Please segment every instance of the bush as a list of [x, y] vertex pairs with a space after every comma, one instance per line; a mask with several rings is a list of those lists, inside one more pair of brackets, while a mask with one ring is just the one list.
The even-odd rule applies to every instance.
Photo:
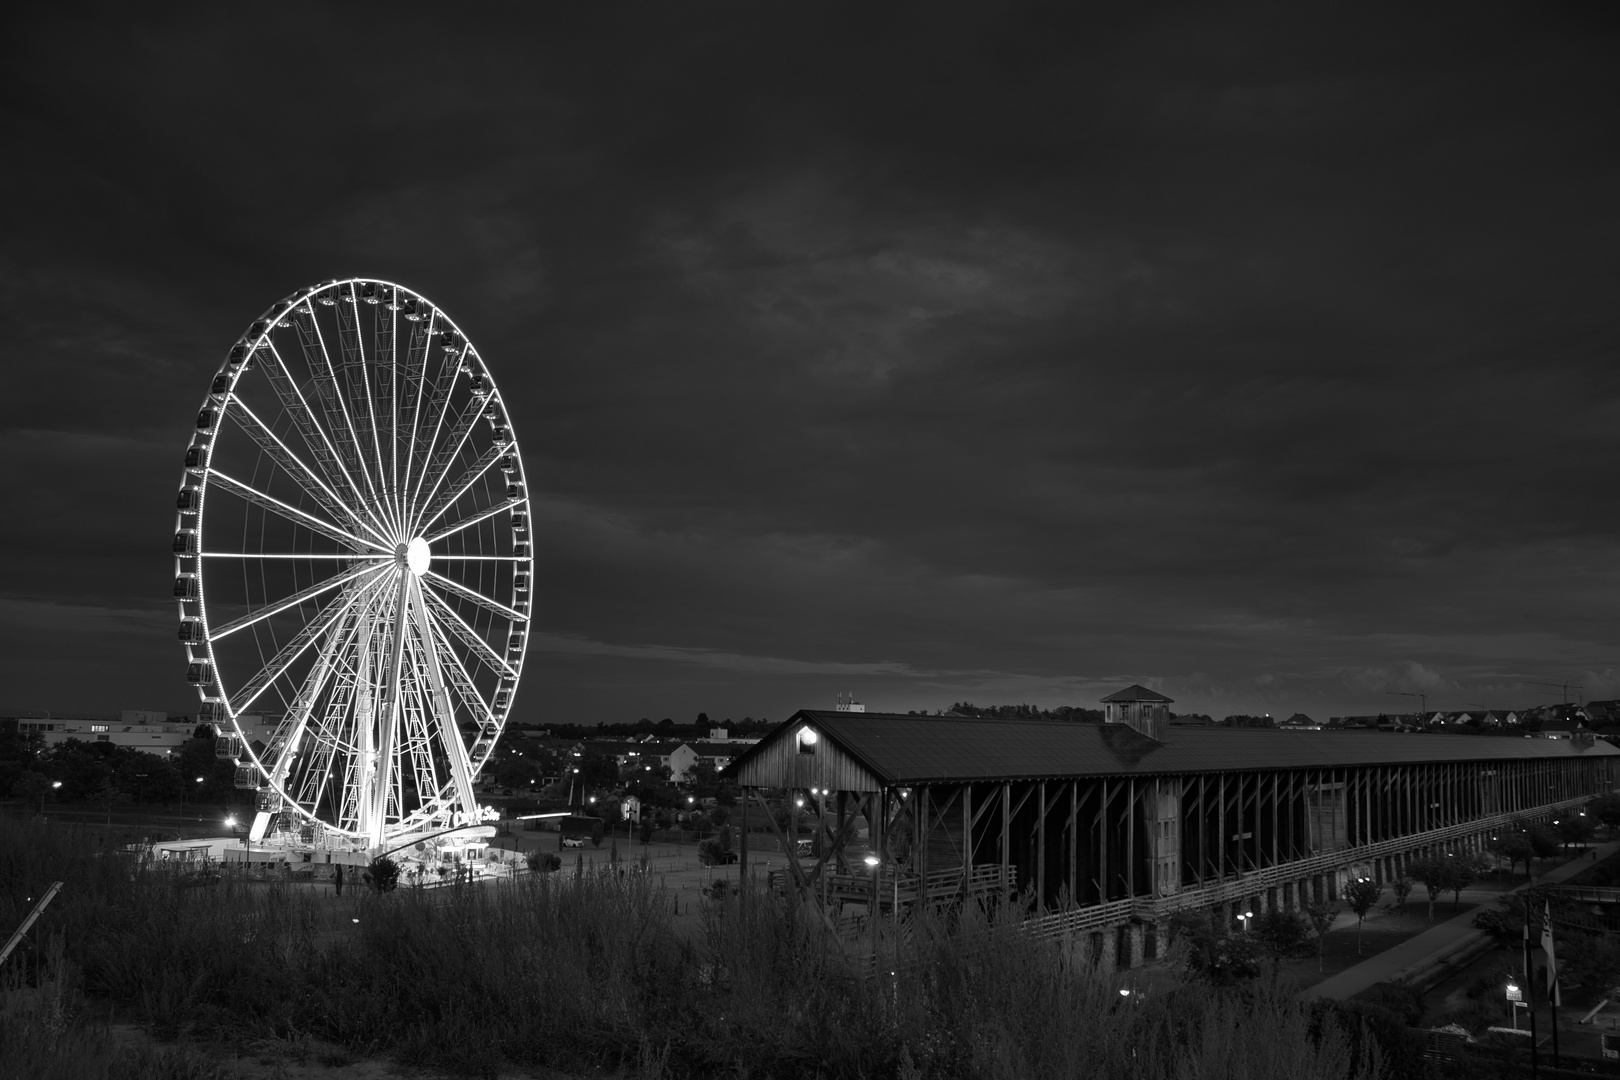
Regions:
[[1498, 986], [1498, 994], [1493, 997], [1470, 1001], [1465, 1005], [1441, 1014], [1431, 1020], [1431, 1026], [1438, 1027], [1453, 1024], [1463, 1027], [1472, 1034], [1480, 1034], [1488, 1027], [1507, 1024], [1508, 1018], [1507, 1008], [1496, 999], [1502, 997]]
[[1416, 1026], [1423, 1021], [1425, 1010], [1422, 993], [1411, 987], [1382, 981], [1354, 996], [1357, 1002], [1385, 1010], [1399, 1017], [1406, 1026]]
[[1313, 1024], [1336, 1025], [1342, 1030], [1361, 1031], [1376, 1046], [1377, 1054], [1371, 1054], [1365, 1042], [1357, 1046], [1355, 1055], [1349, 1059], [1351, 1075], [1360, 1069], [1372, 1074], [1381, 1063], [1383, 1080], [1428, 1080], [1431, 1074], [1424, 1056], [1426, 1045], [1424, 1036], [1407, 1025], [1401, 1014], [1364, 1000], [1375, 987], [1351, 1000], [1317, 999], [1311, 1003]]
[[531, 872], [540, 873], [548, 873], [557, 871], [561, 869], [562, 863], [560, 856], [555, 853], [533, 849], [524, 854], [524, 860]]
[[363, 880], [373, 889], [380, 894], [392, 891], [397, 887], [400, 871], [398, 864], [387, 855], [374, 858], [363, 873]]

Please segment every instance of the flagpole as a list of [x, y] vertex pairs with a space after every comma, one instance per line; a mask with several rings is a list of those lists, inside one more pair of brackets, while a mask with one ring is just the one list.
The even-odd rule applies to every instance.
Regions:
[[1553, 937], [1553, 928], [1550, 910], [1550, 901], [1546, 901], [1544, 905], [1545, 922], [1543, 948], [1547, 955], [1548, 973], [1548, 997], [1552, 1031], [1553, 1065], [1555, 1069], [1560, 1067], [1558, 1017], [1557, 1010], [1561, 997], [1561, 990]]
[[1524, 917], [1522, 934], [1524, 982], [1527, 999], [1531, 1040], [1531, 1075], [1533, 1080], [1539, 1075], [1538, 1062], [1539, 1058], [1534, 986], [1535, 979], [1532, 962], [1530, 929], [1531, 911], [1529, 897], [1524, 898]]

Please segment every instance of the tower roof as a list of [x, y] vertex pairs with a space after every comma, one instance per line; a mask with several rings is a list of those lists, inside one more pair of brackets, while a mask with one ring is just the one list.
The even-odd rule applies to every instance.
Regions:
[[1099, 700], [1104, 703], [1142, 702], [1161, 703], [1172, 703], [1173, 699], [1157, 693], [1138, 684], [1134, 684], [1124, 689]]

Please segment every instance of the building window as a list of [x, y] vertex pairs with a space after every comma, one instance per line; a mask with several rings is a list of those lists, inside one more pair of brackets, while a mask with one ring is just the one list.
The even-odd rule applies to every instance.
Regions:
[[797, 738], [797, 748], [799, 754], [815, 754], [819, 734], [809, 727], [800, 728]]
[[108, 725], [93, 725], [90, 726], [90, 732], [107, 732], [109, 729]]

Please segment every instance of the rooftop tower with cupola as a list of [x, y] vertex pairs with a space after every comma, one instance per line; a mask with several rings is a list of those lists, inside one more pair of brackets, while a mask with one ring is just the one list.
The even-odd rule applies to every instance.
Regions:
[[1163, 741], [1165, 728], [1169, 719], [1168, 705], [1174, 700], [1139, 685], [1135, 684], [1101, 699], [1105, 707], [1104, 724], [1123, 724], [1156, 741]]

